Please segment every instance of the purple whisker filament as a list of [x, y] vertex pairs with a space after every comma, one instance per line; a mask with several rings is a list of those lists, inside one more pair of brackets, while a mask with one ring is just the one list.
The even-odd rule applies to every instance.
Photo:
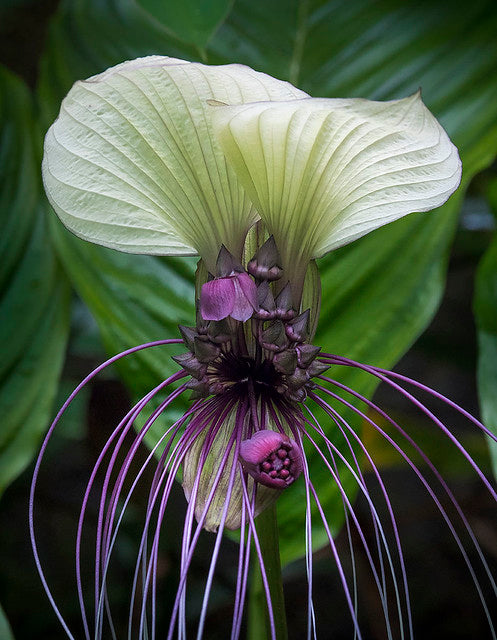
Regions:
[[[158, 548], [160, 535], [167, 535], [167, 505], [175, 477], [193, 445], [204, 438], [199, 450], [200, 465], [205, 464], [228, 415], [235, 412], [232, 429], [200, 510], [196, 502], [200, 491], [201, 473], [192, 487], [184, 529], [177, 594], [169, 620], [168, 638], [186, 634], [187, 576], [201, 532], [222, 477], [227, 474], [226, 492], [198, 625], [201, 634], [205, 626], [211, 589], [236, 478], [241, 481], [240, 547], [236, 582], [233, 586], [233, 618], [231, 638], [241, 637], [251, 554], [264, 566], [264, 559], [257, 541], [256, 497], [261, 485], [274, 492], [291, 491], [293, 482], [303, 482], [307, 498], [302, 507], [306, 517], [308, 593], [308, 638], [316, 635], [312, 594], [312, 523], [321, 520], [339, 573], [357, 637], [361, 637], [361, 618], [354, 580], [340, 558], [320, 495], [321, 488], [313, 481], [305, 456], [316, 452], [341, 495], [351, 547], [356, 537], [365, 552], [384, 615], [387, 635], [410, 637], [415, 634], [408, 580], [409, 571], [403, 555], [401, 534], [383, 477], [354, 425], [341, 416], [340, 406], [367, 422], [401, 455], [431, 497], [461, 553], [482, 604], [483, 615], [487, 616], [491, 635], [495, 637], [492, 615], [497, 591], [490, 567], [469, 521], [441, 472], [405, 429], [373, 402], [329, 376], [321, 375], [303, 406], [280, 395], [260, 392], [254, 410], [249, 393], [244, 395], [235, 387], [217, 395], [195, 400], [190, 409], [167, 429], [134, 478], [126, 478], [137, 450], [154, 421], [186, 390], [187, 372], [181, 371], [161, 383], [134, 406], [112, 433], [96, 462], [83, 498], [76, 538], [76, 584], [80, 600], [83, 638], [106, 637], [113, 625], [112, 608], [107, 587], [115, 547], [129, 500], [147, 465], [157, 464], [146, 507], [142, 537], [138, 544], [136, 569], [130, 587], [129, 637], [153, 637], [160, 631], [156, 628]], [[467, 412], [438, 393], [401, 375], [322, 353], [319, 360], [334, 367], [354, 367], [376, 376], [412, 402], [467, 461], [495, 500], [495, 489], [457, 438], [436, 415], [400, 383], [408, 384], [452, 408], [489, 437], [493, 435]], [[118, 359], [141, 349], [182, 342], [178, 340], [163, 341], [138, 346], [114, 357], [92, 372], [75, 390], [57, 416], [45, 440], [35, 469], [30, 504], [30, 526], [35, 557], [45, 589], [68, 637], [80, 638], [80, 631], [70, 629], [53, 598], [42, 569], [34, 528], [35, 489], [40, 467], [51, 434], [76, 394], [98, 373]], [[84, 525], [88, 500], [102, 464], [105, 477], [101, 485], [96, 535], [97, 546], [94, 573], [94, 608], [89, 607], [85, 597], [88, 589], [80, 567], [80, 549], [84, 541]], [[159, 403], [139, 429], [118, 470], [113, 469], [124, 440], [138, 416], [163, 388], [181, 384]], [[346, 487], [351, 478], [368, 505], [371, 531], [358, 519], [353, 500]], [[328, 426], [316, 416], [321, 409], [342, 434], [344, 449], [327, 436]], [[379, 484], [388, 516], [385, 520], [369, 489], [373, 478]], [[386, 429], [386, 423], [417, 453], [418, 463]], [[263, 474], [285, 480], [291, 475], [292, 482], [277, 487], [260, 479]], [[364, 459], [371, 470], [366, 476], [360, 465]], [[270, 591], [266, 583], [265, 592], [270, 603]], [[452, 507], [445, 504], [440, 489]], [[273, 428], [263, 429], [268, 420]], [[250, 417], [255, 409], [257, 420]]]
[[[89, 374], [64, 403], [48, 432], [35, 467], [29, 505], [30, 532], [36, 564], [49, 600], [68, 638], [118, 638], [123, 625], [113, 604], [113, 576], [132, 498], [143, 484], [149, 470], [153, 470], [144, 499], [141, 526], [134, 550], [135, 562], [128, 588], [127, 637], [131, 639], [209, 637], [209, 612], [225, 531], [238, 531], [238, 548], [232, 592], [229, 638], [236, 640], [244, 635], [251, 564], [258, 567], [271, 640], [279, 640], [278, 612], [271, 584], [271, 559], [266, 554], [258, 518], [283, 496], [295, 495], [292, 513], [302, 521], [307, 581], [305, 638], [322, 638], [314, 595], [313, 552], [325, 546], [334, 565], [341, 592], [329, 593], [329, 607], [347, 607], [351, 623], [350, 637], [365, 638], [368, 626], [361, 603], [358, 558], [363, 558], [383, 620], [385, 638], [413, 638], [416, 633], [416, 603], [410, 583], [410, 565], [403, 544], [403, 532], [385, 473], [378, 460], [378, 452], [363, 435], [363, 427], [373, 431], [383, 444], [402, 459], [428, 496], [451, 537], [472, 582], [492, 639], [497, 638], [494, 626], [497, 590], [491, 567], [470, 521], [445, 475], [407, 427], [372, 400], [343, 383], [342, 370], [356, 370], [371, 376], [405, 398], [439, 437], [439, 443], [459, 455], [493, 501], [497, 502], [496, 488], [447, 423], [438, 416], [434, 403], [464, 418], [471, 427], [495, 441], [495, 436], [473, 416], [438, 392], [400, 374], [323, 352], [310, 343], [309, 312], [300, 312], [287, 286], [271, 289], [282, 273], [271, 247], [262, 263], [251, 260], [249, 274], [233, 263], [225, 250], [200, 302], [196, 327], [179, 327], [183, 340], [163, 340], [144, 344], [114, 356]], [[90, 474], [75, 527], [75, 585], [81, 613], [80, 628], [71, 628], [51, 591], [43, 567], [35, 530], [40, 508], [35, 504], [37, 481], [50, 438], [76, 395], [101, 371], [118, 360], [145, 349], [165, 349], [170, 345], [182, 345], [187, 352], [174, 358], [179, 370], [153, 388], [128, 411], [105, 442]], [[161, 597], [161, 545], [171, 530], [179, 531], [170, 507], [175, 484], [180, 477], [188, 505], [179, 532], [179, 568], [168, 576], [175, 586], [166, 612]], [[202, 537], [212, 539], [211, 558], [200, 597], [192, 598], [191, 572]], [[138, 451], [158, 420], [166, 424], [142, 464], [135, 464]], [[96, 548], [93, 567], [83, 566], [82, 550], [90, 539]], [[167, 417], [186, 393], [191, 394], [191, 405], [181, 416]], [[95, 534], [89, 537], [88, 508], [97, 494]], [[347, 553], [337, 541], [338, 527], [343, 521]], [[288, 525], [292, 519], [280, 510], [280, 520]], [[220, 287], [224, 300], [214, 300]]]

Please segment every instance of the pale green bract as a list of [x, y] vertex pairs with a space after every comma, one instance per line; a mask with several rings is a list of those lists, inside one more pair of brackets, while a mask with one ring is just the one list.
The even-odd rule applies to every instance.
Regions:
[[262, 103], [218, 108], [213, 115], [214, 127], [227, 157], [280, 249], [284, 267], [291, 281], [303, 277], [308, 261], [354, 240], [379, 227], [410, 213], [430, 210], [443, 204], [458, 186], [461, 175], [461, 165], [457, 150], [441, 126], [424, 105], [418, 93], [405, 99], [383, 103], [360, 99], [326, 99], [310, 98], [281, 103]]
[[409, 213], [430, 210], [443, 204], [460, 183], [461, 167], [458, 153], [441, 126], [416, 95], [401, 100], [382, 103], [359, 99], [313, 99], [295, 87], [242, 65], [209, 66], [158, 56], [126, 62], [73, 86], [46, 138], [43, 172], [46, 191], [57, 214], [68, 228], [81, 238], [122, 251], [163, 255], [200, 255], [211, 272], [222, 243], [236, 256], [241, 256], [247, 231], [260, 216], [279, 248], [288, 280], [301, 285], [309, 261]]
[[213, 100], [231, 104], [271, 100], [287, 100], [308, 95], [291, 85], [242, 65], [209, 66], [161, 56], [152, 56], [123, 63], [85, 81], [75, 83], [62, 104], [59, 116], [47, 133], [42, 170], [45, 188], [52, 205], [66, 227], [83, 239], [126, 252], [160, 255], [201, 255], [212, 270], [222, 242], [235, 255], [241, 253], [246, 234], [258, 216], [215, 139], [210, 122], [212, 109], [208, 102]]

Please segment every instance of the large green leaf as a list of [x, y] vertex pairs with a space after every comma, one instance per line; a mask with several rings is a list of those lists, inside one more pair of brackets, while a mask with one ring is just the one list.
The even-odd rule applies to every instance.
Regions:
[[48, 236], [46, 215], [40, 204], [41, 188], [39, 173], [39, 160], [33, 123], [31, 97], [22, 82], [6, 71], [0, 68], [0, 126], [2, 133], [0, 144], [0, 256], [0, 315], [1, 319], [0, 406], [2, 421], [0, 432], [0, 492], [29, 464], [36, 451], [50, 415], [64, 355], [68, 329], [69, 292], [66, 280], [61, 273]]
[[[66, 230], [52, 214], [52, 235], [61, 260], [79, 295], [83, 298], [97, 320], [104, 343], [109, 352], [116, 353], [138, 344], [168, 337], [178, 337], [177, 323], [190, 324], [194, 313], [194, 261], [184, 259], [165, 259], [121, 253], [81, 241]], [[142, 395], [148, 391], [152, 384], [176, 371], [177, 367], [169, 356], [174, 353], [165, 346], [140, 352], [117, 366], [135, 393]]]
[[[474, 304], [475, 317], [477, 325], [479, 350], [478, 369], [478, 388], [482, 417], [485, 425], [497, 436], [497, 285], [497, 236], [486, 252], [479, 265], [476, 280]], [[497, 476], [497, 443], [489, 438], [488, 441], [493, 463], [494, 472]], [[493, 186], [497, 185], [496, 180]]]
[[200, 2], [196, 0], [183, 0], [179, 2], [166, 2], [162, 0], [136, 0], [140, 5], [181, 40], [194, 44], [201, 49], [200, 54], [205, 56], [203, 49], [214, 32], [230, 10], [233, 0], [204, 0]]
[[[277, 0], [271, 3], [237, 0], [223, 25], [210, 40], [205, 53], [208, 63], [242, 62], [282, 79], [288, 79], [313, 95], [386, 99], [403, 97], [422, 87], [424, 99], [461, 149], [465, 184], [495, 157], [497, 131], [497, 88], [492, 71], [497, 63], [497, 9], [492, 1], [476, 0], [459, 12], [441, 0], [404, 3], [399, 0], [318, 1]], [[327, 350], [385, 366], [392, 366], [426, 326], [438, 305], [443, 288], [448, 251], [457, 221], [462, 192], [434, 214], [415, 214], [323, 259], [320, 265], [323, 278], [323, 305], [317, 341]], [[178, 39], [189, 40], [186, 32], [177, 38], [143, 18], [132, 3], [125, 1], [76, 0], [63, 3], [50, 32], [49, 50], [43, 62], [39, 92], [47, 126], [57, 111], [59, 102], [74, 80], [97, 72], [124, 59], [152, 53], [195, 59], [196, 50]], [[124, 287], [114, 286], [115, 274], [104, 288], [92, 274], [92, 260], [98, 251], [101, 273], [133, 272], [134, 268], [142, 274], [156, 273], [153, 296], [167, 300], [171, 289], [158, 270], [163, 263], [151, 258], [125, 258], [88, 247], [72, 239], [58, 238], [57, 246], [84, 299], [90, 304], [106, 336], [106, 345], [112, 352], [134, 337], [125, 316], [130, 301]], [[282, 557], [285, 562], [304, 552], [303, 513], [296, 489], [283, 495], [279, 503]], [[175, 311], [164, 304], [153, 317], [147, 299], [152, 288], [143, 287], [141, 301], [136, 297], [133, 331], [142, 336], [157, 337], [150, 318], [163, 318], [164, 327], [172, 327]], [[339, 494], [315, 457], [310, 455], [311, 473], [322, 490], [322, 501], [336, 528], [340, 525]], [[372, 393], [375, 384], [356, 374], [335, 374], [368, 395]], [[105, 311], [109, 286], [112, 290], [113, 315]], [[325, 541], [317, 528], [316, 546]], [[83, 286], [87, 277], [93, 284], [90, 291]], [[77, 256], [77, 267], [72, 267], [72, 250]], [[129, 277], [138, 285], [140, 273]], [[126, 376], [133, 388], [132, 376]]]
[[3, 640], [14, 640], [14, 637], [8, 621], [3, 610], [0, 605], [0, 637]]

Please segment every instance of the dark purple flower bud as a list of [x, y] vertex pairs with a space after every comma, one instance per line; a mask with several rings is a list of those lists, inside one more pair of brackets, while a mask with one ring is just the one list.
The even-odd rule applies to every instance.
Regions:
[[273, 236], [270, 237], [258, 250], [254, 256], [249, 262], [247, 268], [248, 272], [256, 278], [267, 281], [273, 281], [279, 279], [282, 274], [282, 269], [280, 266], [281, 260]]
[[298, 360], [298, 365], [303, 368], [307, 368], [313, 362], [320, 351], [321, 347], [308, 344], [301, 344], [296, 347], [297, 358]]
[[226, 319], [219, 321], [210, 321], [207, 333], [209, 340], [217, 344], [223, 344], [227, 342], [231, 339], [231, 332], [230, 328], [229, 323]]
[[296, 313], [295, 309], [293, 307], [293, 299], [291, 286], [288, 281], [285, 286], [280, 292], [276, 298], [275, 302], [276, 306], [276, 317], [277, 317], [283, 320], [290, 320], [295, 317]]
[[196, 338], [194, 342], [194, 352], [197, 359], [202, 363], [210, 363], [218, 356], [220, 352], [220, 348], [212, 342], [203, 340]]
[[203, 378], [207, 370], [206, 364], [200, 362], [196, 356], [191, 352], [187, 352], [187, 353], [176, 356], [172, 356], [172, 359], [191, 375], [199, 380]]
[[209, 395], [209, 388], [208, 384], [203, 381], [192, 378], [186, 384], [186, 388], [192, 390], [191, 400], [195, 400]]
[[301, 473], [303, 469], [302, 454], [297, 444], [286, 435], [272, 430], [262, 430], [257, 432], [249, 439], [243, 441], [240, 446], [240, 458], [245, 471], [256, 481], [266, 486], [277, 489], [284, 489], [295, 481]]
[[317, 360], [313, 362], [312, 363], [307, 371], [309, 371], [309, 375], [312, 377], [320, 375], [329, 369], [331, 367], [327, 364]]
[[273, 294], [267, 281], [264, 281], [258, 285], [257, 290], [257, 299], [259, 307], [259, 311], [262, 309], [269, 312], [273, 312], [275, 309], [275, 302]]
[[308, 336], [308, 333], [310, 310], [308, 309], [286, 325], [286, 333], [289, 339], [296, 342], [305, 342]]
[[184, 325], [178, 325], [178, 328], [181, 334], [183, 341], [190, 351], [193, 351], [195, 338], [199, 335], [195, 328], [183, 326]]
[[273, 364], [276, 370], [280, 372], [288, 375], [292, 374], [295, 370], [297, 366], [297, 355], [295, 351], [289, 349], [275, 354], [273, 360]]
[[204, 320], [213, 320], [218, 321], [230, 316], [235, 319], [243, 322], [249, 319], [257, 307], [257, 289], [254, 282], [247, 273], [236, 273], [230, 276], [214, 279], [204, 284], [201, 289], [200, 304], [201, 315]]
[[299, 388], [308, 382], [310, 375], [308, 371], [299, 367], [297, 367], [292, 375], [289, 376], [285, 379], [289, 387], [294, 390]]
[[288, 343], [286, 336], [284, 325], [279, 319], [270, 324], [268, 328], [263, 331], [261, 335], [261, 343], [264, 348], [270, 351], [277, 352], [285, 349]]
[[216, 278], [222, 278], [230, 276], [236, 273], [241, 273], [245, 271], [242, 266], [226, 248], [222, 245], [217, 258], [216, 267]]

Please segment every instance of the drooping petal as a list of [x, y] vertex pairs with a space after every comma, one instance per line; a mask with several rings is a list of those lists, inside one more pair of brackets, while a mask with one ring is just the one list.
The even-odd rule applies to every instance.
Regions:
[[247, 273], [241, 273], [232, 278], [235, 290], [235, 302], [230, 315], [235, 319], [244, 322], [250, 318], [257, 306], [257, 289], [255, 283]]
[[204, 320], [213, 320], [218, 321], [227, 317], [232, 313], [235, 303], [236, 293], [234, 279], [230, 278], [218, 278], [204, 284], [201, 289], [200, 306], [201, 314]]
[[318, 257], [408, 213], [429, 210], [442, 204], [459, 185], [461, 166], [457, 151], [442, 128], [416, 94], [406, 99], [384, 103], [357, 99], [326, 99], [310, 98], [288, 102], [212, 107], [214, 130], [231, 165], [250, 196], [281, 252], [284, 268], [291, 273], [303, 268], [311, 258]]
[[306, 95], [291, 85], [241, 65], [210, 66], [159, 56], [153, 56], [123, 63], [85, 81], [77, 82], [63, 102], [59, 116], [48, 132], [45, 143], [43, 174], [46, 191], [56, 212], [67, 227], [80, 237], [121, 251], [162, 255], [184, 255], [201, 253], [211, 271], [222, 242], [234, 254], [240, 256], [244, 237], [257, 215], [218, 146], [211, 129], [209, 99], [234, 104], [262, 100], [286, 100]]

